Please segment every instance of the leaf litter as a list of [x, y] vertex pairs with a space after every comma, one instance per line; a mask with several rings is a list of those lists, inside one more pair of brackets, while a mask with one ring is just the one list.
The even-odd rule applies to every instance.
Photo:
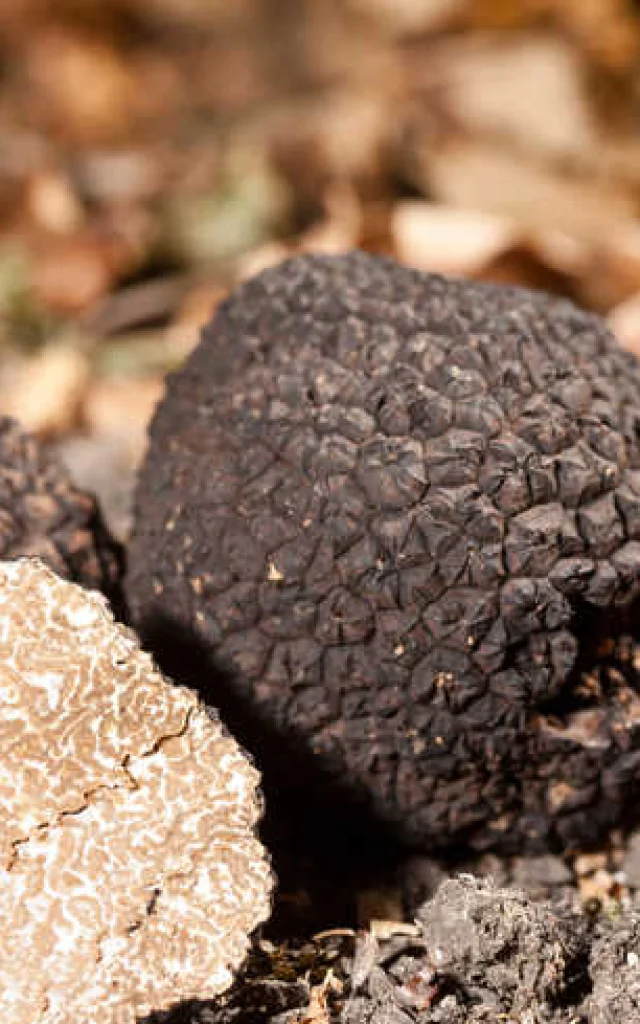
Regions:
[[[244, 0], [109, 0], [97, 6], [27, 0], [5, 0], [0, 15], [0, 133], [0, 412], [13, 412], [62, 456], [78, 482], [98, 492], [116, 535], [127, 540], [131, 486], [145, 446], [146, 427], [166, 372], [178, 365], [196, 341], [198, 328], [232, 284], [290, 254], [311, 250], [331, 252], [357, 247], [386, 253], [426, 270], [547, 288], [605, 315], [625, 346], [640, 354], [640, 137], [636, 125], [640, 78], [640, 10], [629, 0]], [[638, 836], [613, 835], [606, 850], [579, 852], [534, 863], [500, 862], [488, 855], [470, 869], [528, 888], [536, 897], [561, 895], [606, 918], [635, 903], [640, 882]], [[364, 941], [369, 951], [399, 937], [350, 932], [315, 944], [338, 952], [318, 982], [290, 970], [295, 995], [278, 990], [273, 1017], [321, 1022], [331, 1019], [345, 980], [334, 963]], [[378, 882], [377, 899], [368, 880], [354, 897], [352, 920], [331, 922], [368, 927], [381, 907], [395, 906], [397, 918], [434, 893], [434, 885], [455, 868], [411, 856]], [[292, 886], [280, 898], [298, 924], [309, 914], [309, 896]], [[429, 1001], [434, 982], [421, 978], [421, 999]]]

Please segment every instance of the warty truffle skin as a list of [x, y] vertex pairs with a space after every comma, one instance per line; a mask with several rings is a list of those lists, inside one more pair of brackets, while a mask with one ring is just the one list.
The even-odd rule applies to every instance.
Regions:
[[102, 590], [118, 604], [122, 569], [121, 551], [106, 529], [95, 499], [75, 487], [63, 467], [45, 453], [37, 439], [26, 434], [15, 420], [0, 416], [0, 559], [12, 559], [22, 556], [38, 556], [62, 576], [85, 586]]
[[160, 674], [131, 631], [115, 623], [103, 596], [62, 580], [37, 559], [0, 562], [0, 1019], [15, 1024], [128, 1024], [187, 999], [214, 996], [228, 987], [247, 950], [250, 932], [269, 915], [272, 878], [266, 853], [254, 833], [261, 808], [258, 773], [235, 741], [189, 689], [174, 686]]
[[288, 743], [302, 745], [317, 765], [359, 795], [404, 839], [434, 848], [465, 840], [476, 846], [541, 849], [591, 841], [627, 813], [640, 784], [640, 696], [628, 682], [588, 695], [576, 670], [627, 617], [640, 582], [640, 372], [634, 356], [622, 350], [601, 319], [565, 301], [525, 290], [452, 280], [404, 268], [385, 258], [353, 253], [340, 257], [302, 256], [244, 283], [223, 303], [185, 366], [172, 376], [150, 429], [150, 445], [138, 485], [127, 589], [134, 622], [149, 639], [171, 624], [213, 655], [245, 708], [281, 735], [285, 771]]

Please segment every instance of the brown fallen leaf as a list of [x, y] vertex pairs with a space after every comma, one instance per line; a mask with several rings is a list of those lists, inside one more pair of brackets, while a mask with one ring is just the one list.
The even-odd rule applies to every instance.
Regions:
[[370, 930], [372, 935], [379, 941], [384, 941], [389, 939], [396, 935], [401, 935], [415, 937], [421, 935], [418, 926], [396, 920], [386, 921], [388, 920], [374, 919], [370, 923]]
[[97, 141], [116, 140], [130, 130], [138, 107], [139, 88], [132, 67], [105, 41], [58, 27], [38, 31], [30, 41], [25, 55], [29, 83], [34, 91], [33, 103], [38, 106], [47, 122], [66, 137], [81, 141]]
[[83, 231], [73, 235], [39, 235], [33, 240], [31, 277], [34, 294], [38, 300], [57, 313], [72, 314], [82, 312], [108, 292], [115, 278], [114, 247], [110, 241], [98, 239]]
[[35, 174], [28, 184], [26, 200], [28, 212], [36, 225], [49, 232], [63, 234], [68, 234], [79, 229], [84, 221], [84, 210], [69, 178], [60, 173], [46, 170]]
[[544, 260], [524, 235], [524, 239], [496, 256], [480, 269], [474, 276], [479, 279], [507, 285], [524, 286], [554, 294], [567, 296], [575, 299], [577, 291], [576, 282], [572, 276], [555, 268], [552, 264]]
[[233, 0], [233, 4], [225, 0], [129, 0], [129, 7], [163, 26], [186, 25], [194, 28], [207, 29], [213, 26], [219, 30], [227, 26], [242, 26], [255, 12], [255, 0]]
[[561, 228], [545, 219], [545, 221], [527, 232], [527, 245], [540, 260], [558, 273], [572, 277], [578, 277], [586, 273], [590, 258], [591, 246], [587, 239]]
[[607, 311], [625, 301], [640, 290], [640, 228], [636, 220], [629, 223], [607, 237], [594, 244], [590, 252], [590, 257], [580, 276], [580, 296], [582, 303], [593, 309], [600, 311]]
[[511, 35], [484, 34], [447, 39], [428, 50], [428, 61], [421, 54], [412, 83], [421, 100], [437, 111], [439, 117], [460, 131], [493, 138], [502, 145], [509, 143], [519, 150], [554, 157], [584, 157], [597, 147], [599, 140], [584, 85], [585, 66], [577, 51], [555, 33]]
[[394, 33], [403, 35], [416, 34], [440, 29], [450, 24], [463, 13], [467, 5], [466, 0], [348, 0], [350, 6], [359, 13], [376, 20], [382, 28]]
[[280, 262], [293, 254], [295, 248], [276, 241], [265, 243], [240, 256], [236, 263], [235, 269], [237, 280], [244, 280], [269, 268], [276, 265]]
[[323, 201], [324, 217], [301, 237], [299, 244], [300, 249], [328, 253], [338, 253], [358, 246], [363, 232], [363, 209], [356, 192], [347, 182], [337, 182], [327, 189]]
[[88, 360], [77, 343], [51, 342], [31, 358], [24, 360], [7, 381], [3, 380], [0, 386], [0, 409], [2, 413], [19, 419], [26, 429], [40, 436], [58, 434], [78, 425], [89, 372]]
[[631, 4], [626, 0], [547, 0], [549, 10], [554, 13], [559, 21], [588, 52], [591, 58], [601, 64], [618, 72], [624, 68], [630, 67], [638, 61], [639, 43], [637, 24]]
[[392, 237], [396, 254], [399, 260], [423, 270], [466, 276], [477, 274], [493, 259], [507, 250], [518, 238], [518, 225], [508, 218], [475, 210], [469, 210], [418, 201], [403, 201], [394, 206], [391, 222]]
[[476, 208], [515, 219], [528, 229], [537, 229], [542, 219], [562, 231], [595, 241], [622, 228], [635, 216], [636, 204], [632, 193], [611, 182], [594, 180], [586, 176], [562, 172], [485, 141], [452, 137], [439, 143], [424, 139], [418, 155], [419, 179], [427, 191], [432, 190], [440, 201], [465, 208]]

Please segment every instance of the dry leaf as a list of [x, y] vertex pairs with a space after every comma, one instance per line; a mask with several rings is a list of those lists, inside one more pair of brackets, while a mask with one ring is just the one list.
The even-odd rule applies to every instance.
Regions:
[[12, 416], [20, 420], [27, 430], [39, 435], [59, 434], [77, 425], [89, 375], [89, 368], [86, 356], [80, 350], [77, 344], [52, 342], [30, 359], [23, 362], [10, 381], [0, 387], [0, 409], [3, 414]]
[[49, 171], [43, 171], [35, 175], [29, 183], [27, 193], [27, 204], [28, 210], [35, 223], [46, 231], [55, 233], [68, 234], [79, 229], [84, 221], [84, 209], [69, 179], [62, 174]]
[[373, 18], [386, 30], [403, 35], [430, 31], [441, 28], [452, 21], [463, 12], [467, 4], [467, 0], [349, 0], [349, 3], [357, 12]]
[[363, 228], [363, 213], [361, 204], [355, 190], [345, 183], [339, 182], [330, 187], [325, 194], [324, 200], [325, 218], [304, 234], [300, 240], [300, 248], [327, 253], [338, 253], [356, 247], [360, 240]]
[[554, 270], [565, 275], [576, 277], [586, 272], [589, 264], [591, 248], [587, 240], [558, 227], [552, 222], [545, 222], [530, 230], [527, 235], [527, 244], [540, 260]]
[[[384, 93], [376, 95], [372, 87], [360, 92], [352, 90], [333, 100], [330, 120], [325, 118], [321, 127], [320, 142], [326, 161], [338, 178], [368, 177], [379, 169], [387, 130], [389, 112], [386, 108]], [[389, 92], [393, 92], [392, 82], [388, 82]]]
[[507, 218], [471, 210], [460, 209], [417, 201], [405, 201], [395, 205], [392, 216], [392, 235], [395, 251], [399, 260], [423, 270], [466, 276], [478, 274], [492, 259], [504, 252], [518, 240], [518, 226]]
[[114, 203], [130, 203], [144, 201], [155, 197], [160, 191], [162, 183], [160, 160], [152, 154], [139, 149], [125, 149], [121, 150], [91, 150], [82, 154], [78, 164], [78, 174], [84, 192], [94, 201]]
[[114, 281], [114, 250], [111, 243], [103, 242], [84, 233], [68, 236], [54, 236], [38, 239], [33, 247], [32, 266], [32, 284], [36, 298], [54, 311], [65, 314], [74, 314], [84, 310], [107, 292]]
[[397, 935], [416, 937], [420, 935], [420, 931], [417, 926], [408, 923], [395, 920], [388, 921], [386, 920], [375, 919], [370, 922], [370, 931], [374, 938], [381, 942], [387, 940]]
[[244, 280], [276, 265], [287, 257], [292, 255], [294, 250], [282, 243], [276, 242], [268, 242], [239, 257], [236, 266], [236, 276], [238, 280]]
[[475, 208], [514, 218], [528, 229], [535, 230], [542, 219], [561, 231], [595, 240], [620, 229], [635, 216], [635, 199], [613, 183], [593, 181], [587, 178], [553, 171], [522, 156], [499, 148], [487, 142], [454, 138], [439, 145], [432, 142], [423, 146], [420, 154], [423, 180], [441, 201], [465, 208]]
[[634, 17], [631, 4], [626, 0], [547, 0], [548, 6], [558, 19], [590, 53], [591, 57], [617, 71], [624, 67], [632, 66], [639, 58], [637, 22]]
[[255, 11], [255, 0], [235, 0], [231, 3], [227, 0], [130, 0], [130, 7], [137, 8], [143, 17], [151, 15], [152, 19], [166, 25], [186, 25], [198, 29], [206, 29], [212, 27], [220, 29], [226, 25], [241, 24], [247, 21]]
[[523, 35], [514, 37], [492, 36], [468, 37], [446, 42], [433, 48], [416, 69], [417, 88], [426, 103], [434, 107], [443, 119], [464, 131], [493, 136], [503, 144], [510, 141], [521, 151], [533, 150], [554, 157], [581, 156], [596, 148], [598, 140], [583, 85], [584, 67], [579, 55], [566, 43], [554, 35], [533, 36]]
[[599, 244], [594, 245], [590, 260], [583, 270], [580, 282], [580, 293], [583, 303], [596, 310], [606, 311], [626, 300], [640, 289], [640, 228], [636, 222], [629, 222], [610, 236], [602, 238]]
[[60, 29], [49, 29], [38, 34], [31, 40], [27, 56], [27, 66], [31, 82], [37, 91], [37, 100], [57, 129], [76, 139], [92, 141], [117, 138], [130, 129], [139, 91], [135, 76], [130, 68], [108, 43]]

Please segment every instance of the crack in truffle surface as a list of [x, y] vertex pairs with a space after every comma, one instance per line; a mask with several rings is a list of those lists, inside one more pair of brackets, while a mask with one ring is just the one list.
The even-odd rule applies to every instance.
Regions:
[[213, 995], [227, 987], [247, 948], [249, 933], [269, 912], [270, 868], [254, 830], [260, 811], [258, 775], [236, 743], [189, 690], [171, 685], [155, 668], [131, 632], [115, 624], [102, 597], [66, 583], [33, 559], [0, 564], [0, 852], [0, 1011], [13, 1024], [67, 1024], [93, 1021], [123, 1024], [187, 998]]

